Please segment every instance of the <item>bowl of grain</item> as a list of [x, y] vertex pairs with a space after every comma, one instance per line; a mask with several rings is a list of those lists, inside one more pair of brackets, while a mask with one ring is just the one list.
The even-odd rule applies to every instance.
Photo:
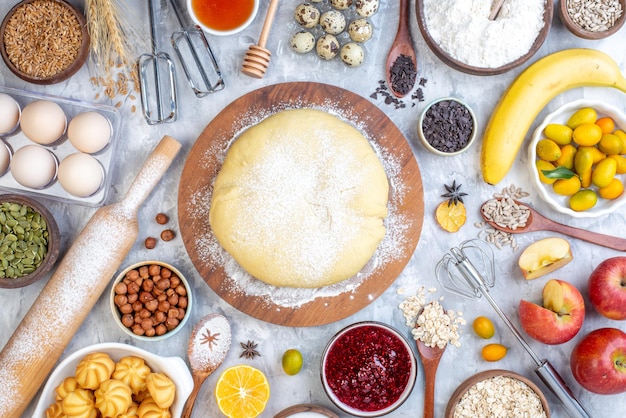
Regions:
[[495, 415], [500, 416], [527, 416], [537, 418], [547, 418], [551, 416], [547, 400], [537, 385], [523, 376], [511, 371], [495, 369], [481, 372], [470, 377], [460, 384], [453, 393], [446, 407], [445, 418], [473, 418], [479, 416]]
[[110, 295], [110, 306], [115, 321], [125, 333], [137, 339], [145, 341], [159, 341], [170, 337], [177, 333], [187, 323], [192, 305], [192, 293], [188, 282], [180, 271], [170, 264], [160, 261], [142, 261], [125, 268], [116, 278], [113, 282]]
[[24, 0], [12, 7], [0, 25], [0, 38], [2, 42], [0, 54], [8, 68], [18, 77], [33, 84], [47, 85], [61, 82], [75, 74], [85, 64], [89, 51], [89, 37], [85, 17], [75, 6], [64, 0]]
[[449, 0], [425, 0], [417, 2], [416, 10], [419, 29], [427, 45], [436, 56], [447, 65], [459, 71], [470, 74], [484, 76], [504, 73], [525, 63], [538, 51], [546, 39], [551, 27], [554, 6], [552, 0], [511, 0], [504, 3], [495, 19], [489, 20], [491, 1], [476, 2]]
[[460, 99], [449, 97], [444, 97], [435, 100], [426, 106], [420, 115], [418, 123], [418, 135], [425, 148], [438, 156], [452, 156], [460, 154], [467, 150], [475, 141], [477, 134], [477, 124], [475, 114], [469, 105]]
[[56, 264], [60, 248], [60, 233], [56, 222], [53, 216], [43, 204], [36, 200], [26, 196], [14, 194], [0, 195], [0, 288], [20, 288], [31, 284], [43, 278], [52, 268]]
[[606, 38], [616, 33], [623, 25], [626, 19], [625, 8], [626, 10], [626, 0], [589, 1], [581, 0], [559, 0], [559, 17], [564, 26], [574, 35], [584, 39], [595, 40]]

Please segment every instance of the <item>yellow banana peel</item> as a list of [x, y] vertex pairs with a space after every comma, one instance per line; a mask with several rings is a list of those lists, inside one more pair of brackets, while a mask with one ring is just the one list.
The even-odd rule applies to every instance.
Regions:
[[481, 152], [481, 169], [484, 181], [494, 185], [504, 178], [512, 166], [527, 133], [539, 112], [557, 95], [569, 89], [584, 86], [612, 87], [626, 92], [626, 81], [615, 61], [605, 53], [594, 49], [574, 48], [552, 53], [532, 64], [515, 79], [501, 98], [490, 118], [483, 137]]

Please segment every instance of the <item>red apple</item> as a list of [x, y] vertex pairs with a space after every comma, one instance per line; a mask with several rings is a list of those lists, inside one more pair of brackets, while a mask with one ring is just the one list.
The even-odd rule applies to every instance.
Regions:
[[618, 320], [622, 320], [626, 319], [626, 257], [620, 256], [607, 259], [602, 262], [594, 269], [589, 278], [588, 285], [588, 290], [591, 303], [600, 314], [610, 319]]
[[584, 300], [579, 290], [574, 286], [566, 281], [551, 279], [543, 287], [543, 307], [525, 300], [521, 300], [519, 306], [519, 316], [522, 327], [529, 336], [540, 342], [551, 345], [564, 343], [570, 340], [578, 333], [582, 326], [585, 314]]
[[601, 394], [615, 394], [626, 392], [626, 333], [616, 328], [602, 328], [593, 331], [586, 335], [573, 349], [570, 359], [570, 364], [573, 375], [579, 384], [590, 392]]

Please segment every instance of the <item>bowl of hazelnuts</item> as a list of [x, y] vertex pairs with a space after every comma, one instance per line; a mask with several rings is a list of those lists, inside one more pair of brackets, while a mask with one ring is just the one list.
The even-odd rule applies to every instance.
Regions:
[[110, 298], [110, 304], [114, 319], [122, 329], [126, 333], [137, 339], [149, 341], [161, 340], [170, 337], [180, 330], [187, 322], [192, 304], [192, 296], [189, 284], [180, 271], [171, 265], [160, 261], [144, 261], [132, 265], [123, 270], [113, 281]]

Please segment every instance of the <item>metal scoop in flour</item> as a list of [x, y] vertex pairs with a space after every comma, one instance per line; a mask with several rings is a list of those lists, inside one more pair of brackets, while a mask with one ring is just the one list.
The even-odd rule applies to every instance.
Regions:
[[139, 78], [141, 93], [141, 99], [143, 114], [147, 121], [151, 125], [172, 122], [176, 121], [177, 115], [176, 86], [175, 83], [175, 68], [173, 62], [167, 53], [157, 51], [156, 20], [155, 0], [149, 0], [149, 6], [152, 52], [140, 55], [138, 62]]
[[[520, 333], [494, 300], [489, 293], [489, 288], [494, 286], [495, 282], [494, 261], [493, 253], [489, 245], [483, 241], [474, 239], [462, 242], [459, 246], [450, 249], [437, 264], [435, 272], [438, 281], [446, 290], [457, 295], [469, 298], [479, 298], [483, 295], [536, 364], [535, 372], [556, 396], [560, 401], [568, 414], [574, 418], [590, 418], [591, 416], [579, 402], [553, 366], [546, 360], [541, 360], [524, 339]], [[477, 264], [473, 264], [471, 258]]]

